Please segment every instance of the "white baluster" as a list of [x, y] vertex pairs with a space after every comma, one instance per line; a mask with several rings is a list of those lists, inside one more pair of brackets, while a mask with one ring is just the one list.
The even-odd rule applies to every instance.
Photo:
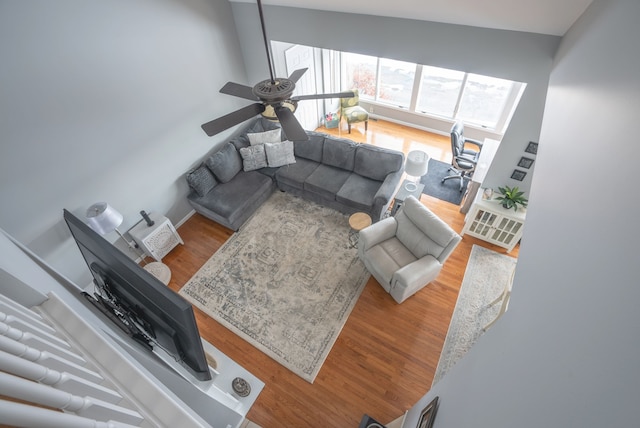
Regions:
[[0, 311], [0, 321], [5, 323], [24, 332], [28, 332], [36, 336], [44, 338], [57, 345], [63, 348], [70, 348], [67, 342], [55, 335], [55, 330], [50, 329], [42, 329], [40, 325], [33, 323], [33, 320], [21, 317], [18, 315], [10, 314]]
[[138, 412], [113, 404], [105, 402], [94, 397], [83, 397], [65, 392], [49, 386], [36, 383], [23, 378], [0, 372], [0, 392], [7, 396], [49, 407], [56, 408], [82, 416], [102, 420], [115, 419], [127, 423], [140, 423], [143, 419]]
[[85, 367], [76, 364], [46, 351], [41, 351], [35, 348], [24, 345], [5, 336], [0, 336], [0, 350], [38, 364], [40, 364], [48, 368], [60, 371], [64, 371], [75, 375], [93, 382], [100, 383], [105, 379], [98, 373]]
[[[0, 322], [0, 335], [7, 337], [29, 346], [48, 351], [65, 359], [72, 361], [77, 364], [82, 365], [86, 364], [86, 362], [82, 357], [68, 349], [63, 348], [45, 338], [37, 336], [31, 333], [12, 327], [4, 322]], [[57, 343], [59, 339], [55, 338]], [[66, 342], [64, 346], [68, 346]]]
[[55, 329], [48, 324], [46, 322], [40, 315], [5, 296], [0, 294], [0, 310], [10, 315], [20, 316], [24, 319], [29, 319], [32, 324], [36, 325], [43, 330], [48, 331], [52, 334], [55, 334]]
[[34, 381], [42, 383], [70, 393], [85, 396], [92, 396], [113, 403], [119, 402], [123, 397], [117, 392], [105, 387], [86, 380], [72, 374], [53, 370], [39, 364], [31, 362], [16, 356], [0, 351], [0, 370]]
[[140, 425], [132, 425], [111, 420], [104, 422], [98, 421], [84, 417], [52, 410], [4, 400], [0, 400], [0, 422], [12, 426], [17, 426], [29, 428], [134, 428]]

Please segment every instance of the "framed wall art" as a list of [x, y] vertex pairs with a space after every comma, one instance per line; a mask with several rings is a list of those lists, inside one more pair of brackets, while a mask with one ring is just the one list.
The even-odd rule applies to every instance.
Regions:
[[537, 154], [538, 147], [538, 143], [534, 142], [529, 142], [525, 150], [526, 153]]
[[522, 181], [525, 177], [527, 173], [525, 171], [517, 170], [518, 169], [514, 170], [511, 176], [511, 178], [515, 180]]
[[421, 412], [418, 424], [416, 428], [432, 428], [433, 424], [436, 414], [438, 403], [439, 397], [436, 396]]
[[518, 162], [517, 166], [520, 167], [527, 169], [529, 169], [532, 165], [534, 161], [535, 160], [527, 157], [521, 157], [520, 161]]

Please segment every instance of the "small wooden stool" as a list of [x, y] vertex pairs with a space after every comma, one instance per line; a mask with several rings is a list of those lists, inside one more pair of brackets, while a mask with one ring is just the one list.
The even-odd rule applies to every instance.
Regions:
[[372, 221], [371, 217], [367, 214], [362, 212], [358, 212], [353, 214], [349, 218], [349, 224], [350, 228], [349, 237], [349, 243], [352, 248], [357, 247], [358, 243], [359, 231], [371, 225]]

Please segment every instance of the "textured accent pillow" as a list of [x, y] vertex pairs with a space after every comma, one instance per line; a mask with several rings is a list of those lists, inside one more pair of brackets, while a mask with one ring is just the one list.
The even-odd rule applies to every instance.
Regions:
[[216, 179], [211, 172], [205, 165], [201, 165], [201, 166], [187, 173], [186, 178], [187, 182], [192, 189], [201, 197], [205, 196], [217, 183]]
[[251, 145], [257, 145], [267, 143], [276, 143], [281, 142], [281, 129], [279, 128], [268, 131], [257, 133], [248, 133], [247, 136], [249, 139]]
[[238, 149], [243, 160], [243, 167], [244, 171], [251, 171], [266, 167], [268, 166], [266, 156], [264, 144], [261, 144]]
[[213, 173], [217, 180], [223, 183], [226, 183], [232, 179], [236, 174], [242, 170], [242, 159], [240, 155], [233, 144], [227, 142], [222, 149], [215, 153], [206, 160], [206, 165]]
[[268, 165], [270, 167], [278, 167], [296, 162], [294, 154], [294, 145], [292, 141], [287, 140], [277, 143], [266, 143], [264, 144]]

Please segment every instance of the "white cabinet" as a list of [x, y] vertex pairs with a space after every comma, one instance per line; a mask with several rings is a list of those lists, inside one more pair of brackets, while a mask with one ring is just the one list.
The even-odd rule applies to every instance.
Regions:
[[501, 202], [496, 200], [495, 196], [490, 200], [486, 200], [482, 198], [483, 193], [479, 192], [476, 197], [472, 206], [469, 212], [465, 218], [465, 224], [463, 229], [461, 235], [467, 234], [507, 249], [510, 252], [519, 241], [522, 235], [526, 213], [526, 209], [520, 207], [516, 212], [512, 209], [506, 209], [502, 207]]
[[160, 214], [150, 213], [149, 216], [154, 223], [154, 226], [148, 226], [146, 221], [142, 221], [129, 230], [129, 233], [135, 241], [145, 253], [160, 262], [164, 256], [170, 252], [173, 248], [179, 244], [184, 244], [170, 220]]

